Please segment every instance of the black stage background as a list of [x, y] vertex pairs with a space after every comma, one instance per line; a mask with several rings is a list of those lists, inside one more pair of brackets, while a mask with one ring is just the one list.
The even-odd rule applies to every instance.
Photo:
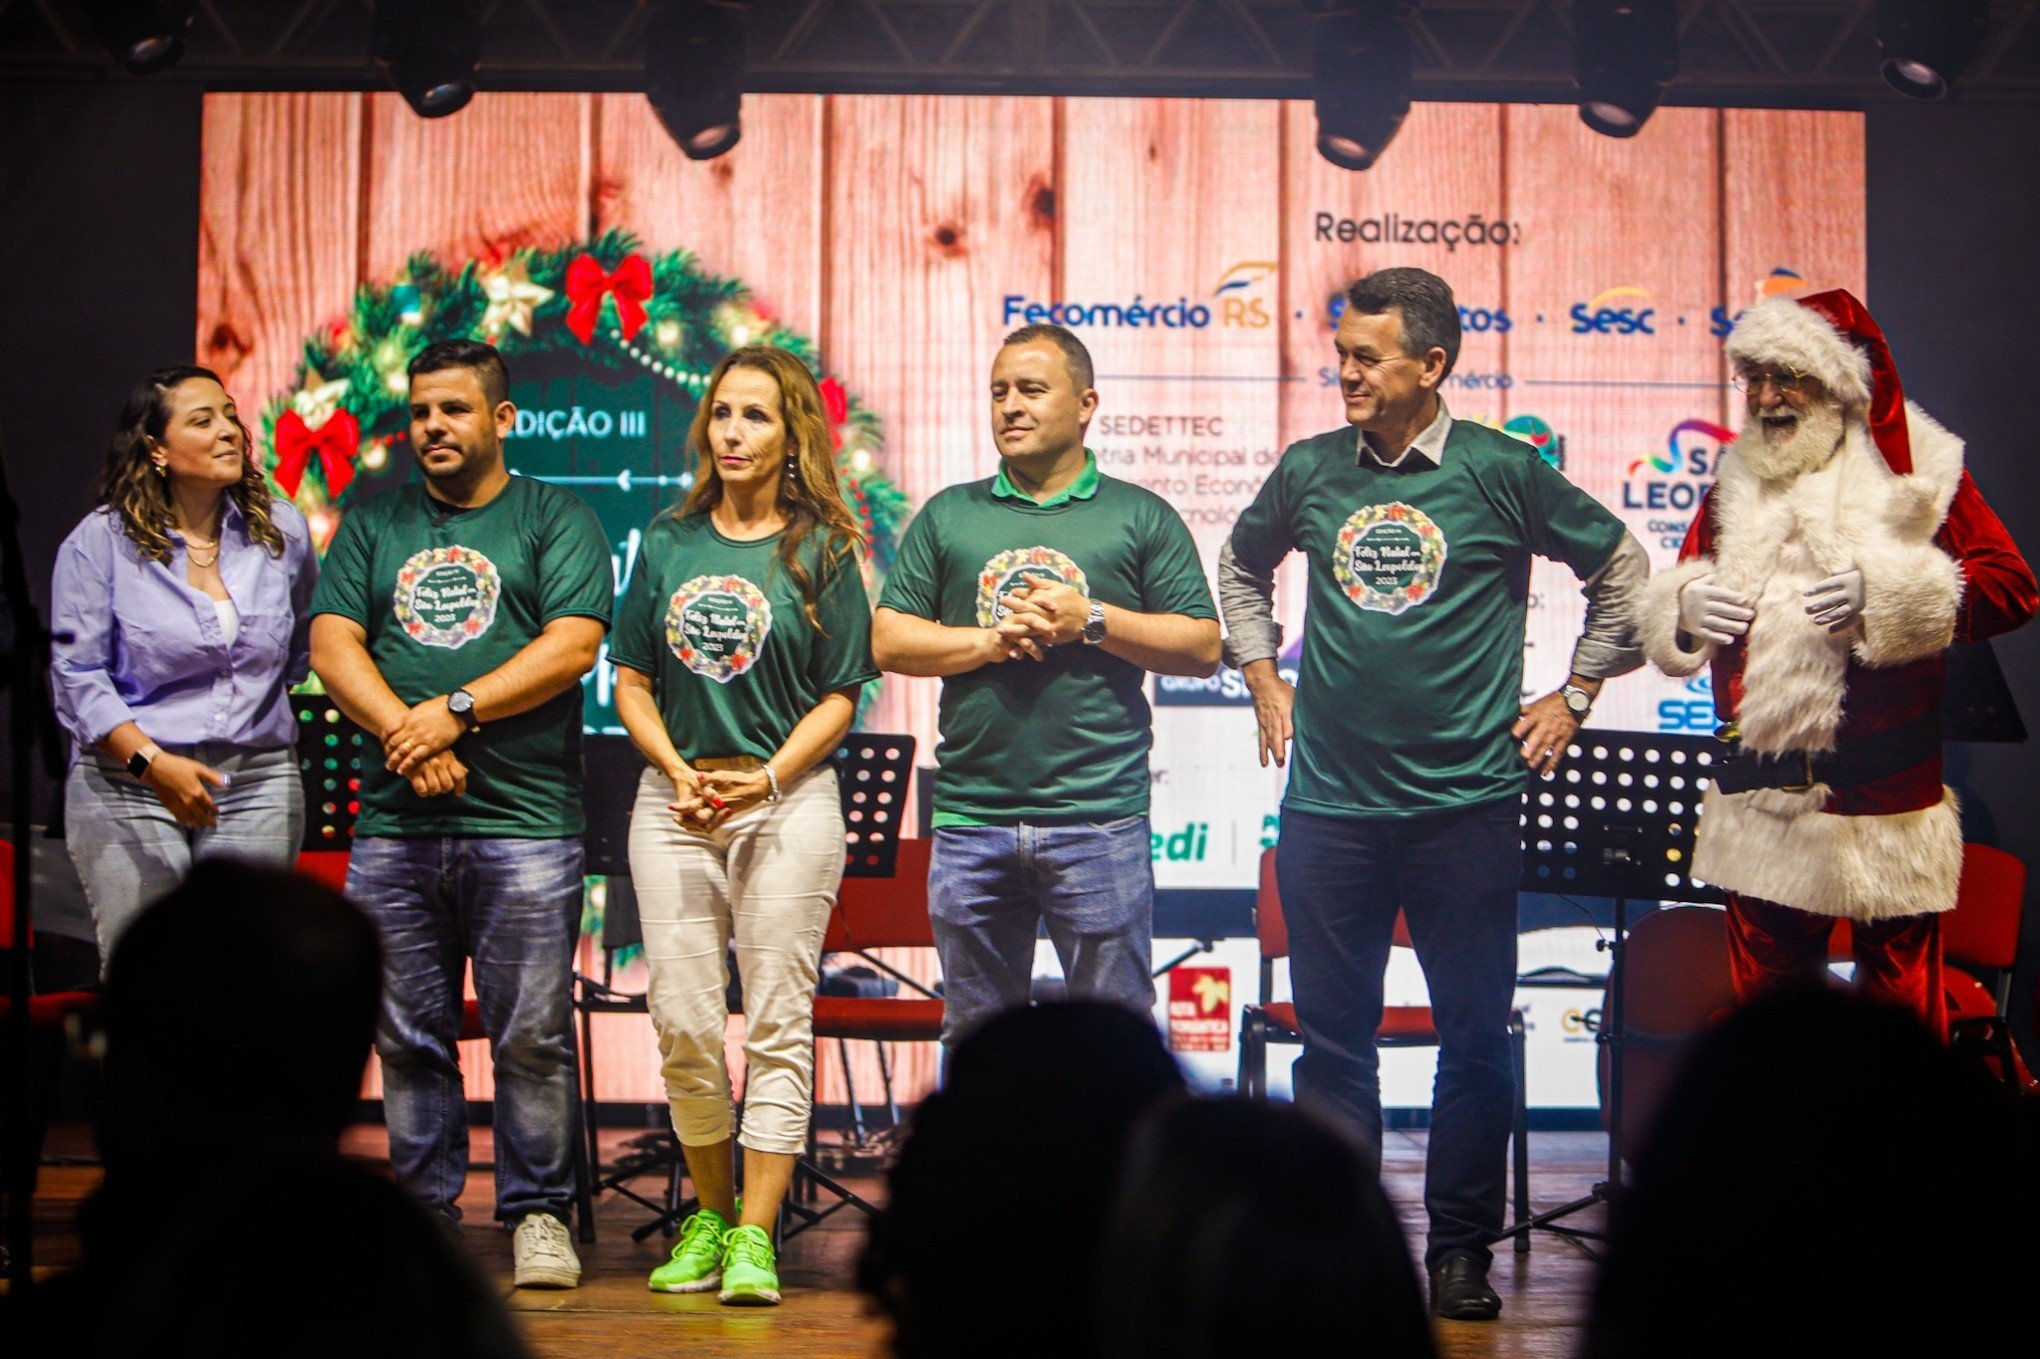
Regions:
[[[0, 445], [23, 510], [29, 574], [43, 598], [56, 545], [87, 509], [100, 449], [128, 383], [152, 367], [188, 358], [195, 336], [201, 91], [191, 84], [16, 82], [0, 91], [0, 413]], [[1867, 109], [1869, 302], [1894, 343], [1907, 393], [1969, 441], [1969, 466], [2026, 552], [2040, 555], [2040, 484], [2027, 408], [2036, 344], [2028, 327], [2040, 309], [2040, 276], [2032, 262], [2040, 213], [2040, 108], [2008, 104], [1925, 106], [1891, 103]], [[1964, 800], [1968, 838], [2001, 846], [2040, 868], [2040, 822], [2028, 801], [2033, 754], [2021, 746], [1954, 746], [1948, 776]], [[2027, 723], [2040, 722], [2040, 624], [2000, 641], [1997, 653]], [[2014, 1018], [2029, 1045], [2028, 1006], [2040, 961], [2040, 911], [2029, 911], [2015, 989]]]

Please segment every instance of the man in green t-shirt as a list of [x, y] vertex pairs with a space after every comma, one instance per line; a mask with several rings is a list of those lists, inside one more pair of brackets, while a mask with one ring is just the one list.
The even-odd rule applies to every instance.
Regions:
[[992, 432], [1001, 460], [996, 476], [942, 490], [922, 508], [905, 534], [875, 613], [872, 650], [882, 669], [943, 679], [929, 892], [945, 987], [947, 1046], [997, 1011], [1029, 1002], [1037, 929], [1045, 924], [1072, 993], [1151, 1011], [1153, 876], [1148, 824], [1151, 730], [1145, 672], [1209, 677], [1218, 664], [1220, 637], [1210, 592], [1187, 527], [1160, 496], [1100, 472], [1082, 439], [1097, 405], [1090, 355], [1074, 334], [1060, 326], [1032, 325], [1008, 336], [995, 361], [990, 384]]
[[506, 367], [492, 346], [462, 339], [429, 345], [410, 364], [410, 432], [421, 479], [351, 510], [333, 540], [313, 605], [312, 662], [340, 710], [382, 741], [385, 764], [363, 774], [346, 893], [376, 921], [384, 944], [384, 992], [377, 1034], [393, 1168], [407, 1189], [452, 1221], [467, 1170], [466, 1100], [457, 1058], [464, 962], [469, 956], [494, 1063], [498, 1219], [511, 1225], [518, 1286], [575, 1287], [581, 1269], [570, 1240], [574, 1074], [569, 983], [582, 899], [581, 677], [595, 665], [615, 595], [613, 560], [594, 512], [570, 492], [507, 472], [501, 442], [515, 424]]
[[[1282, 809], [1276, 869], [1290, 935], [1293, 993], [1305, 1047], [1294, 1068], [1296, 1098], [1350, 1124], [1379, 1159], [1381, 1123], [1376, 1034], [1383, 1014], [1383, 979], [1398, 911], [1404, 915], [1427, 981], [1441, 1045], [1425, 1180], [1433, 1309], [1451, 1319], [1492, 1319], [1501, 1305], [1487, 1281], [1490, 1242], [1502, 1230], [1505, 1155], [1512, 1114], [1512, 1051], [1507, 1031], [1515, 978], [1520, 809], [1526, 770], [1554, 772], [1605, 679], [1639, 665], [1617, 602], [1647, 571], [1646, 556], [1618, 519], [1517, 440], [1481, 425], [1453, 421], [1438, 394], [1461, 343], [1457, 304], [1443, 279], [1401, 267], [1368, 275], [1350, 288], [1335, 340], [1348, 427], [1292, 444], [1239, 521], [1220, 557], [1219, 584], [1231, 659], [1242, 668], [1256, 708], [1262, 762], [1284, 763], [1293, 731], [1295, 757]], [[1586, 581], [1587, 619], [1567, 685], [1525, 706], [1520, 701], [1531, 556], [1559, 559]], [[1273, 571], [1291, 550], [1309, 560], [1306, 632], [1295, 690], [1276, 671], [1281, 639], [1272, 614]]]

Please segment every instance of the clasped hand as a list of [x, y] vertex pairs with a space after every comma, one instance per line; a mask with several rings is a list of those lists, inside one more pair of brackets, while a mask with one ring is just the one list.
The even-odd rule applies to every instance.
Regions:
[[713, 829], [734, 816], [768, 800], [772, 783], [762, 769], [754, 771], [702, 771], [683, 766], [668, 772], [676, 787], [676, 800], [667, 804], [667, 809], [683, 829], [701, 831]]
[[1047, 647], [1078, 642], [1089, 622], [1091, 602], [1086, 595], [1060, 580], [1030, 579], [998, 600], [1005, 613], [990, 629], [994, 639], [993, 663], [1023, 658], [1040, 661]]
[[448, 707], [446, 696], [437, 696], [410, 707], [403, 720], [383, 736], [387, 769], [406, 779], [421, 798], [465, 792], [467, 768], [452, 752], [453, 743], [465, 732], [465, 725]]

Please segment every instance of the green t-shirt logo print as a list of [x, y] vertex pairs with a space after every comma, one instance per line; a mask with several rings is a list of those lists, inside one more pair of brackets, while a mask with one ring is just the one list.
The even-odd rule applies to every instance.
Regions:
[[501, 592], [501, 575], [488, 557], [472, 549], [457, 545], [426, 549], [412, 555], [399, 570], [393, 602], [396, 618], [412, 640], [427, 646], [457, 650], [485, 633], [494, 621]]
[[1447, 554], [1447, 542], [1438, 525], [1420, 510], [1400, 502], [1365, 507], [1349, 517], [1338, 534], [1338, 550], [1333, 560], [1335, 578], [1350, 600], [1363, 609], [1397, 616], [1423, 603], [1437, 590]]
[[685, 581], [671, 596], [665, 622], [667, 644], [677, 659], [692, 672], [724, 685], [754, 667], [762, 644], [772, 627], [772, 607], [763, 592], [750, 581], [738, 575], [702, 576]]
[[1085, 573], [1069, 556], [1053, 548], [1037, 545], [998, 553], [987, 561], [979, 576], [979, 587], [976, 611], [979, 627], [992, 627], [1010, 611], [999, 600], [1033, 580], [1063, 582], [1088, 598], [1090, 591]]

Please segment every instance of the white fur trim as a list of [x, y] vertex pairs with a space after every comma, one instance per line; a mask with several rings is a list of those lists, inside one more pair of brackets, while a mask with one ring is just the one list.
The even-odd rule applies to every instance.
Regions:
[[[1680, 628], [1680, 593], [1686, 584], [1714, 573], [1717, 565], [1709, 558], [1696, 558], [1642, 581], [1626, 603], [1637, 641], [1647, 659], [1668, 675], [1682, 678], [1696, 673], [1709, 663], [1716, 649], [1713, 643], [1683, 634]], [[1687, 650], [1679, 644], [1681, 636], [1698, 644], [1696, 650]]]
[[[1915, 472], [1902, 476], [1891, 471], [1859, 417], [1849, 418], [1842, 445], [1825, 466], [1778, 484], [1757, 477], [1740, 451], [1744, 441], [1763, 437], [1751, 428], [1720, 459], [1713, 502], [1718, 582], [1756, 598], [1757, 615], [1749, 634], [1738, 721], [1746, 746], [1764, 752], [1831, 750], [1841, 719], [1850, 651], [1862, 664], [1889, 665], [1934, 654], [1948, 644], [1961, 595], [1959, 568], [1932, 544], [1962, 475], [1962, 442], [1915, 408], [1908, 408]], [[1865, 573], [1866, 608], [1860, 622], [1832, 634], [1805, 615], [1804, 590], [1852, 565]]]
[[1900, 548], [1866, 549], [1857, 554], [1857, 564], [1864, 574], [1864, 604], [1855, 654], [1867, 666], [1893, 666], [1938, 654], [1952, 643], [1963, 590], [1960, 566], [1931, 543]]
[[1827, 390], [1848, 406], [1861, 406], [1870, 400], [1871, 371], [1868, 358], [1837, 331], [1824, 317], [1788, 297], [1766, 299], [1745, 311], [1735, 323], [1724, 345], [1729, 359], [1741, 364], [1782, 364], [1816, 377]]
[[1769, 790], [1729, 795], [1710, 787], [1705, 793], [1693, 866], [1694, 876], [1710, 884], [1819, 915], [1866, 921], [1946, 911], [1954, 907], [1962, 863], [1962, 837], [1956, 795], [1944, 788], [1940, 803], [1916, 811], [1880, 816], [1841, 816], [1821, 811], [1829, 791], [1823, 786], [1798, 794]]

